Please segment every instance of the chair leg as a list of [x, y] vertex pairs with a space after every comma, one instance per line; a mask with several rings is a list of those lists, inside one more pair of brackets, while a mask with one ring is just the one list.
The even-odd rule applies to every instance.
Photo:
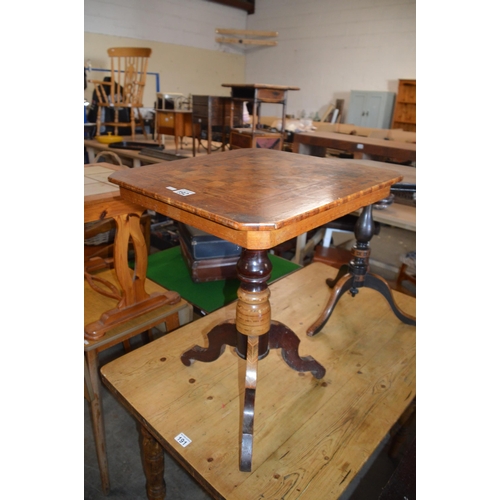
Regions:
[[131, 132], [131, 136], [133, 142], [135, 139], [135, 127], [136, 129], [135, 116], [134, 110], [133, 108], [129, 108], [130, 112], [130, 118]]
[[128, 353], [132, 350], [130, 340], [128, 339], [124, 341], [123, 340], [122, 344], [126, 353]]
[[104, 494], [108, 495], [110, 488], [109, 473], [106, 449], [104, 422], [103, 414], [101, 405], [100, 390], [100, 381], [98, 373], [98, 361], [97, 352], [94, 350], [85, 353], [86, 370], [84, 370], [85, 376], [85, 383], [87, 388], [86, 392], [90, 397], [90, 408], [98, 463], [100, 471], [102, 487]]
[[154, 341], [154, 338], [153, 329], [151, 328], [141, 334], [143, 345], [145, 345], [150, 342]]
[[[138, 122], [141, 126], [142, 128], [143, 134], [146, 140], [148, 139], [148, 135], [145, 128], [145, 122], [143, 117], [138, 108], [136, 108], [137, 110], [138, 118]], [[134, 108], [133, 109], [132, 107], [131, 112], [133, 115]]]
[[101, 125], [101, 119], [102, 109], [99, 105], [97, 110], [96, 125], [96, 136], [100, 136], [101, 135], [100, 131]]
[[115, 107], [114, 110], [114, 135], [117, 136], [118, 134], [118, 125], [117, 125], [119, 121], [119, 111], [120, 109]]
[[176, 329], [179, 328], [180, 324], [179, 313], [168, 315], [165, 320], [165, 325], [166, 331], [167, 333], [171, 332]]

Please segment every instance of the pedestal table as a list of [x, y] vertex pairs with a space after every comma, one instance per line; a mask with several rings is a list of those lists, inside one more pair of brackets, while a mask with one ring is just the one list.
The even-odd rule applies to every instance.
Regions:
[[[182, 362], [188, 366], [195, 360], [208, 362], [216, 360], [223, 352], [226, 345], [235, 346], [239, 356], [246, 359], [246, 374], [241, 443], [240, 470], [251, 471], [254, 413], [258, 360], [266, 357], [270, 349], [281, 348], [284, 360], [293, 369], [300, 372], [311, 372], [318, 380], [326, 374], [323, 366], [310, 356], [300, 357], [298, 353], [299, 340], [295, 333], [283, 324], [272, 320], [267, 283], [272, 267], [267, 252], [270, 248], [339, 217], [389, 196], [391, 185], [402, 180], [401, 176], [383, 169], [371, 169], [363, 166], [346, 164], [341, 160], [324, 159], [280, 151], [261, 149], [241, 149], [200, 158], [194, 158], [172, 163], [160, 163], [135, 170], [117, 172], [110, 177], [111, 182], [118, 184], [123, 198], [234, 243], [244, 248], [237, 266], [240, 285], [235, 319], [215, 326], [208, 334], [208, 348], [196, 346], [182, 354]], [[297, 300], [302, 300], [298, 289]]]

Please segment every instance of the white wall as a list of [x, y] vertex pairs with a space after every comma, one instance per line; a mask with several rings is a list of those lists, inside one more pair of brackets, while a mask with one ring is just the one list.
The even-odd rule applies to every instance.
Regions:
[[[160, 91], [202, 95], [230, 95], [230, 89], [222, 87], [222, 83], [245, 82], [245, 56], [230, 48], [221, 49], [215, 41], [215, 28], [245, 29], [246, 23], [246, 12], [202, 0], [118, 0], [84, 0], [84, 62], [85, 66], [90, 62], [93, 68], [109, 69], [107, 49], [114, 46], [146, 46], [153, 49], [147, 72], [159, 74]], [[156, 97], [156, 75], [148, 75], [143, 101], [144, 107], [152, 107]], [[87, 78], [101, 80], [105, 73], [94, 71]], [[84, 97], [90, 101], [94, 87], [89, 84]]]
[[287, 111], [298, 116], [303, 110], [307, 116], [324, 110], [329, 103], [341, 98], [345, 99], [347, 107], [350, 90], [397, 91], [397, 80], [401, 78], [416, 78], [416, 0], [284, 0], [256, 0], [256, 13], [247, 17], [247, 29], [278, 31], [278, 46], [246, 51], [246, 82], [270, 83], [299, 86], [302, 90], [289, 93]]
[[215, 41], [215, 28], [222, 28], [245, 29], [247, 15], [245, 11], [224, 6], [204, 0], [84, 0], [84, 28], [85, 32], [154, 41], [211, 50], [220, 50], [220, 46]]
[[[240, 76], [242, 83], [269, 83], [299, 86], [302, 90], [289, 93], [288, 113], [298, 116], [320, 114], [336, 99], [345, 99], [347, 109], [350, 90], [396, 91], [398, 78], [416, 78], [416, 0], [256, 0], [255, 14], [247, 15], [245, 11], [203, 0], [84, 0], [86, 38], [91, 33], [159, 43], [154, 55], [157, 61], [167, 61], [181, 45], [229, 56], [221, 62], [203, 66], [203, 72], [193, 72], [193, 68], [207, 59], [206, 52], [196, 53], [196, 57], [176, 57], [176, 67], [163, 68], [160, 63], [162, 91], [190, 93], [205, 93], [198, 90], [192, 92], [194, 77], [198, 89], [206, 82], [209, 94], [222, 83], [234, 83], [227, 78]], [[274, 47], [244, 46], [215, 43], [215, 28], [224, 28], [278, 31], [278, 45]], [[225, 64], [234, 64], [229, 55], [243, 57], [244, 70], [230, 73]], [[173, 70], [176, 76], [175, 89], [164, 87]], [[263, 114], [280, 114], [277, 106], [267, 106], [262, 109]], [[221, 87], [217, 95], [227, 95], [227, 90]], [[101, 47], [103, 55], [110, 45]]]

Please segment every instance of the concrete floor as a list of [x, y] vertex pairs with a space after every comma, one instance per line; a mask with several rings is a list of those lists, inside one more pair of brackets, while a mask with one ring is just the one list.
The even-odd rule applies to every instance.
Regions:
[[[134, 420], [103, 386], [102, 391], [102, 400], [105, 422], [111, 486], [111, 492], [107, 497], [102, 493], [98, 466], [96, 459], [92, 429], [88, 404], [84, 401], [85, 430], [84, 495], [85, 500], [99, 500], [110, 499], [131, 500], [146, 499], [145, 482], [139, 451], [139, 435]], [[371, 270], [389, 281], [395, 280], [401, 262], [400, 258], [410, 251], [416, 250], [416, 233], [388, 226], [383, 226], [379, 234], [371, 240]], [[364, 468], [353, 481], [341, 500], [376, 500], [396, 468], [397, 462], [386, 454], [388, 436]], [[165, 480], [167, 487], [167, 498], [171, 500], [204, 500], [212, 498], [165, 452]], [[101, 363], [103, 364], [124, 353], [120, 345], [101, 354]], [[352, 237], [348, 235], [337, 235], [334, 239], [335, 244], [347, 248], [352, 246]], [[415, 427], [411, 431], [415, 436]], [[414, 497], [408, 496], [409, 500]]]

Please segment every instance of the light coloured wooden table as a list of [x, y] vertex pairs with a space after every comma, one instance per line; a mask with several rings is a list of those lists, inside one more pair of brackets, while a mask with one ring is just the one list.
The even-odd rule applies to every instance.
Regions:
[[[188, 368], [180, 360], [183, 353], [194, 345], [207, 345], [207, 333], [216, 325], [234, 318], [238, 306], [234, 303], [179, 329], [104, 366], [101, 371], [104, 383], [141, 424], [148, 499], [165, 499], [165, 484], [163, 478], [163, 449], [167, 450], [214, 498], [232, 500], [265, 499], [335, 500], [343, 493], [415, 397], [416, 393], [416, 329], [398, 321], [381, 295], [372, 290], [365, 290], [363, 300], [345, 296], [320, 335], [313, 338], [306, 337], [306, 327], [317, 317], [329, 297], [328, 287], [322, 286], [325, 278], [334, 278], [338, 270], [320, 263], [314, 263], [270, 285], [273, 319], [288, 324], [301, 340], [300, 351], [320, 361], [326, 370], [326, 375], [319, 381], [309, 373], [298, 373], [290, 369], [278, 352], [272, 351], [259, 365], [259, 394], [256, 404], [255, 450], [252, 473], [238, 470], [239, 459], [238, 438], [240, 432], [242, 401], [245, 390], [242, 380], [246, 362], [228, 348], [214, 365], [196, 362]], [[408, 311], [415, 313], [415, 298], [395, 292], [398, 302]]]
[[315, 132], [298, 132], [294, 134], [293, 152], [298, 153], [324, 157], [326, 153], [327, 148], [337, 149], [354, 153], [361, 153], [367, 156], [375, 155], [390, 158], [400, 162], [409, 161], [416, 162], [416, 144], [396, 141], [329, 132], [313, 131]]
[[[394, 172], [381, 169], [372, 169], [359, 165], [347, 165], [340, 160], [323, 159], [279, 151], [262, 149], [239, 149], [204, 158], [192, 158], [177, 162], [164, 163], [117, 172], [109, 180], [120, 186], [121, 196], [125, 199], [207, 232], [241, 246], [243, 250], [237, 266], [240, 282], [236, 321], [215, 326], [209, 335], [209, 345], [206, 349], [198, 346], [183, 354], [182, 361], [188, 366], [196, 360], [207, 362], [216, 361], [226, 345], [237, 346], [238, 354], [247, 360], [240, 463], [241, 470], [252, 470], [254, 410], [258, 360], [266, 357], [270, 350], [280, 348], [287, 363], [293, 370], [312, 373], [318, 380], [324, 376], [324, 369], [314, 358], [298, 356], [299, 339], [286, 325], [272, 321], [267, 282], [270, 276], [272, 266], [267, 253], [270, 248], [359, 208], [369, 206], [389, 195], [391, 185], [400, 181], [402, 177]], [[387, 299], [394, 302], [389, 288], [387, 284]]]

